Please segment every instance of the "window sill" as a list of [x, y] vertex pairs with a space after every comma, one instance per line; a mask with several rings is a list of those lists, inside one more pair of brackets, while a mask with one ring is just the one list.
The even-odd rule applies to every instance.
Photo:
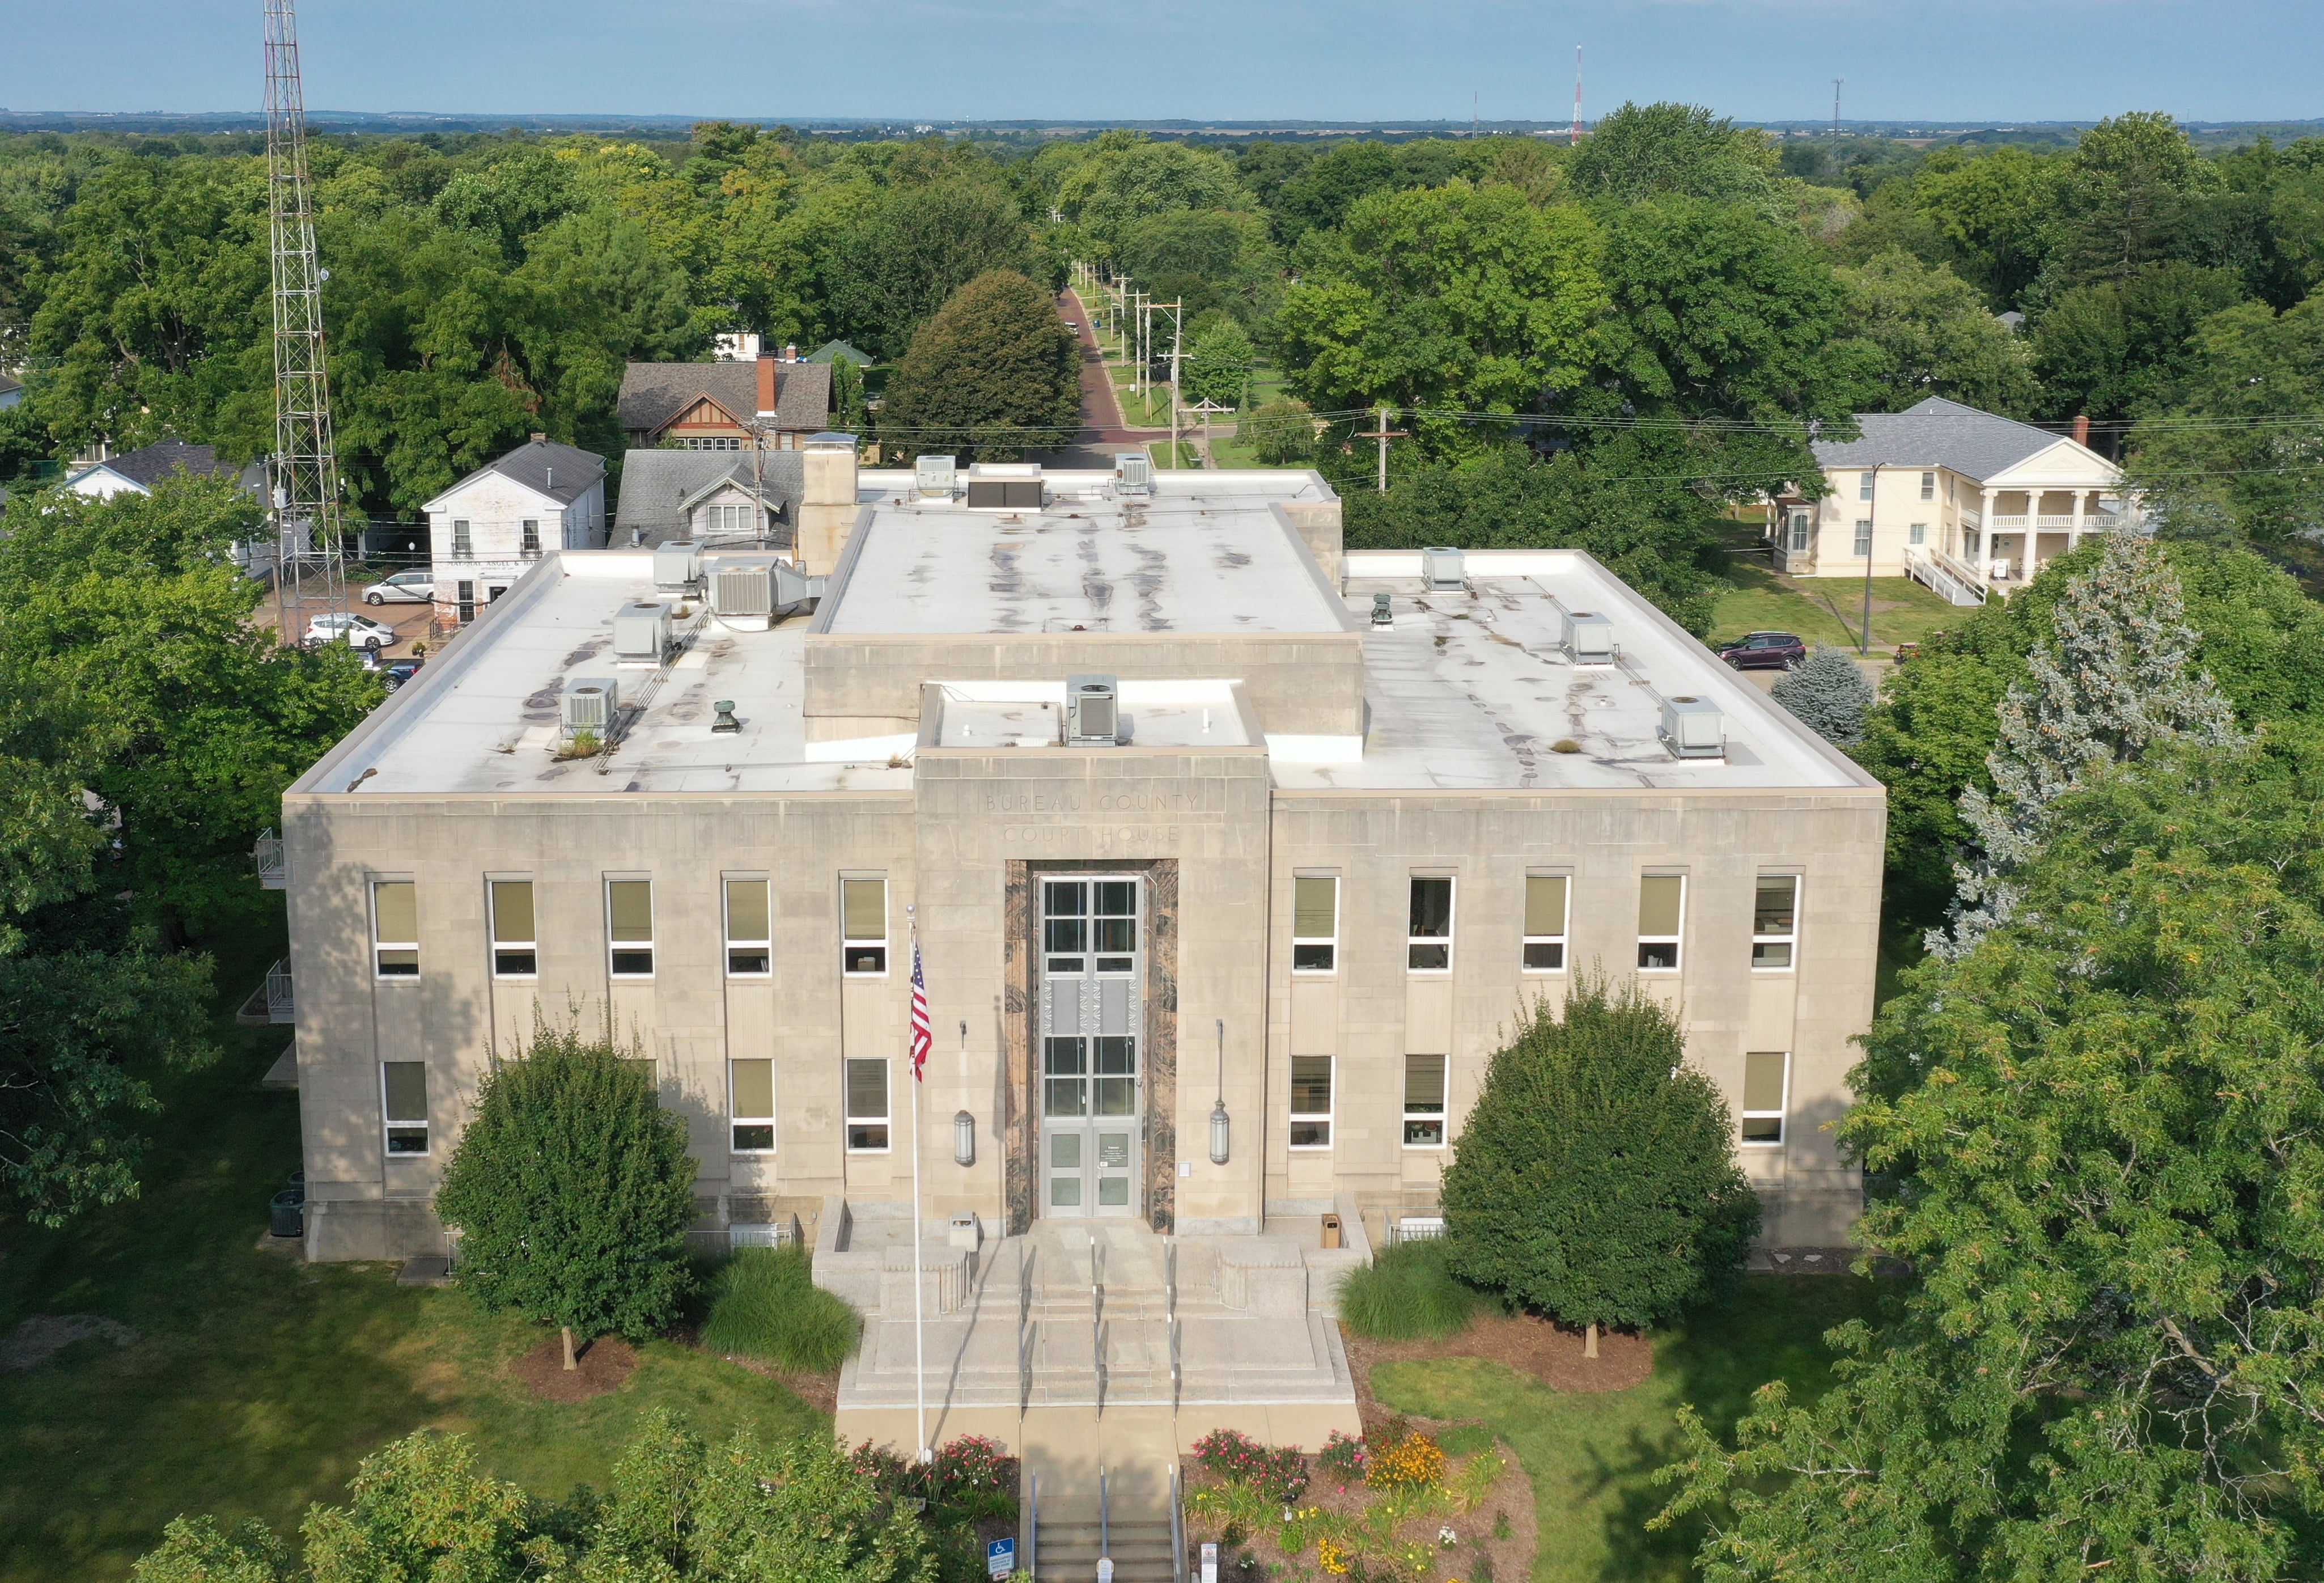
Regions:
[[1782, 1139], [1775, 1140], [1738, 1140], [1738, 1147], [1745, 1149], [1757, 1149], [1770, 1150], [1782, 1148], [1785, 1145]]

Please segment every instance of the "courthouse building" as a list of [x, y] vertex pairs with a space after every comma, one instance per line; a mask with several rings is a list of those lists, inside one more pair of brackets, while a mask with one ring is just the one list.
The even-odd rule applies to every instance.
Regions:
[[[859, 471], [851, 440], [810, 440], [801, 508], [772, 549], [547, 550], [438, 656], [294, 785], [283, 801], [311, 1256], [377, 1259], [444, 1251], [430, 1199], [490, 1060], [569, 1008], [638, 1043], [697, 1154], [699, 1239], [909, 1217], [915, 1134], [927, 1224], [973, 1214], [988, 1237], [1079, 1217], [1225, 1236], [1351, 1208], [1374, 1227], [1425, 1217], [1492, 1053], [1526, 1005], [1591, 970], [1638, 982], [1678, 1008], [1692, 1060], [1725, 1092], [1772, 1245], [1840, 1244], [1860, 1208], [1860, 1179], [1830, 1134], [1872, 1004], [1885, 812], [1883, 790], [1581, 551], [1345, 551], [1337, 496], [1312, 472]], [[907, 1055], [915, 935], [936, 1036], [918, 1095]]]

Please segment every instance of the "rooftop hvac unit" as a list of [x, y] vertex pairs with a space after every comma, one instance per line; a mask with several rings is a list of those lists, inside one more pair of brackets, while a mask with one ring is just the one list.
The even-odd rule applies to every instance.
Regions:
[[1724, 757], [1723, 717], [1719, 706], [1708, 699], [1690, 695], [1662, 699], [1658, 735], [1672, 755], [1681, 759], [1706, 759]]
[[1119, 693], [1116, 678], [1111, 675], [1082, 674], [1067, 678], [1067, 738], [1070, 745], [1115, 745], [1120, 740]]
[[773, 607], [771, 568], [763, 565], [718, 566], [711, 575], [710, 601], [714, 614], [722, 618], [770, 618]]
[[699, 545], [690, 541], [676, 541], [659, 545], [654, 550], [653, 570], [657, 588], [663, 591], [685, 592], [693, 590], [698, 584], [702, 574]]
[[788, 607], [810, 600], [819, 600], [825, 594], [828, 580], [827, 574], [809, 575], [795, 564], [778, 560], [771, 567], [774, 601], [779, 607]]
[[966, 485], [966, 504], [970, 508], [998, 509], [1012, 511], [1039, 511], [1045, 503], [1045, 485], [1039, 477], [972, 477]]
[[1461, 549], [1451, 547], [1426, 547], [1422, 550], [1422, 569], [1425, 586], [1431, 589], [1454, 589], [1464, 585], [1464, 554]]
[[1118, 492], [1124, 495], [1150, 495], [1154, 488], [1152, 457], [1142, 451], [1117, 453], [1115, 458], [1118, 479]]
[[613, 648], [617, 660], [626, 663], [660, 664], [669, 642], [669, 622], [667, 608], [657, 603], [640, 601], [620, 606], [613, 617]]
[[1588, 611], [1565, 611], [1562, 613], [1561, 635], [1562, 645], [1574, 664], [1612, 664], [1617, 658], [1611, 620], [1603, 614]]
[[586, 731], [602, 736], [609, 730], [618, 709], [618, 680], [611, 678], [577, 679], [562, 697], [562, 727], [567, 737]]
[[956, 458], [952, 456], [923, 455], [915, 461], [916, 491], [923, 498], [950, 498], [955, 486], [957, 469]]

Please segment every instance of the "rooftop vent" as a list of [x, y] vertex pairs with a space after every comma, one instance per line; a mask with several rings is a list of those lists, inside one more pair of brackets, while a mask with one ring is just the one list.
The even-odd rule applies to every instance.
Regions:
[[1394, 619], [1391, 596], [1384, 592], [1374, 594], [1370, 617], [1371, 626], [1378, 628], [1393, 628]]
[[1123, 495], [1147, 495], [1153, 492], [1153, 466], [1151, 457], [1144, 451], [1119, 452], [1115, 457], [1119, 493]]
[[613, 647], [616, 659], [623, 663], [659, 665], [669, 642], [669, 619], [667, 608], [657, 603], [640, 601], [620, 606], [613, 617]]
[[987, 477], [972, 476], [966, 484], [966, 505], [972, 509], [997, 509], [1013, 511], [1039, 511], [1045, 503], [1045, 486], [1041, 477]]
[[955, 486], [957, 469], [956, 457], [924, 454], [915, 461], [916, 492], [923, 498], [950, 498]]
[[1708, 699], [1690, 695], [1663, 699], [1658, 735], [1673, 756], [1681, 759], [1713, 759], [1724, 757], [1723, 717], [1719, 706]]
[[1425, 547], [1422, 551], [1422, 569], [1425, 586], [1431, 589], [1457, 589], [1464, 585], [1464, 555], [1461, 548], [1441, 547]]
[[1578, 665], [1611, 665], [1617, 658], [1611, 620], [1600, 612], [1562, 611], [1561, 643], [1572, 662]]
[[568, 738], [585, 731], [603, 736], [610, 729], [618, 708], [618, 680], [609, 678], [577, 679], [561, 699], [563, 732]]
[[654, 551], [653, 567], [656, 588], [662, 591], [683, 592], [693, 591], [698, 585], [702, 575], [700, 547], [692, 541], [673, 541], [657, 546]]
[[1082, 673], [1067, 678], [1067, 739], [1070, 745], [1112, 745], [1120, 741], [1119, 692], [1115, 676]]

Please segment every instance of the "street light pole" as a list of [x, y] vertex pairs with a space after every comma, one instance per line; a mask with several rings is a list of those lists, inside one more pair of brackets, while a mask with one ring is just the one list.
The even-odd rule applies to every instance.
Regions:
[[1863, 599], [1858, 653], [1868, 658], [1872, 599], [1872, 566], [1877, 538], [1877, 478], [1881, 465], [1874, 464], [1868, 475], [1872, 480], [1871, 499], [1868, 503]]

